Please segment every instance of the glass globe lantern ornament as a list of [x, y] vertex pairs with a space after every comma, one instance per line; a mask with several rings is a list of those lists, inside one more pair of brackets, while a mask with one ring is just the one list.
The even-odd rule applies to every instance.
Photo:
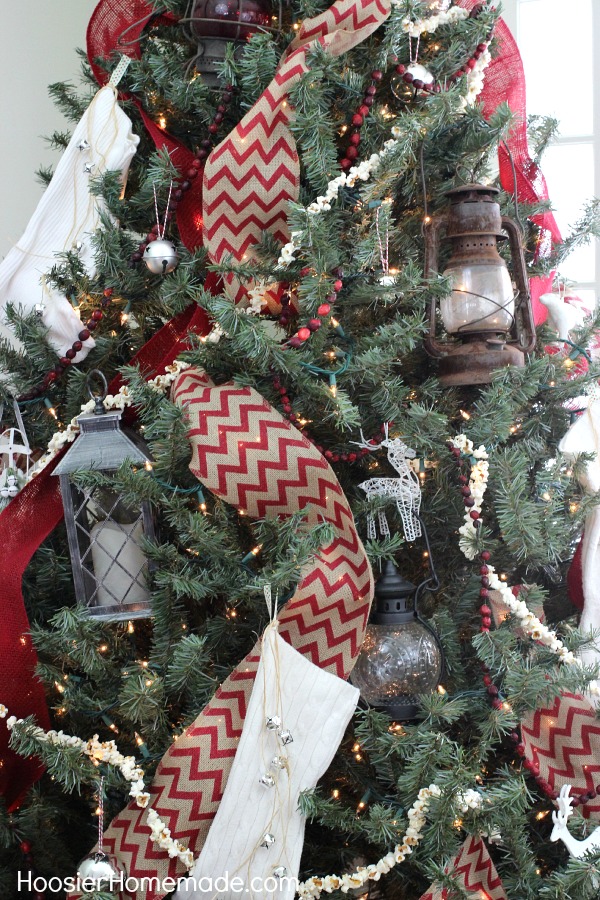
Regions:
[[274, 14], [274, 7], [271, 0], [190, 0], [185, 18], [181, 20], [184, 25], [186, 37], [192, 42], [197, 42], [197, 52], [195, 62], [195, 68], [209, 86], [217, 86], [219, 66], [225, 59], [227, 43], [233, 43], [240, 46], [253, 34], [259, 31], [280, 31], [282, 24], [282, 4], [280, 0], [278, 8], [278, 14]]
[[[102, 372], [93, 370], [88, 377], [88, 390], [95, 402], [94, 412], [78, 416], [80, 433], [52, 473], [59, 477], [76, 597], [78, 601], [86, 606], [91, 617], [113, 621], [126, 620], [151, 616], [150, 595], [147, 584], [148, 562], [143, 549], [143, 539], [155, 540], [154, 524], [150, 506], [145, 500], [136, 509], [111, 487], [80, 486], [74, 477], [78, 472], [91, 471], [111, 474], [126, 460], [138, 465], [152, 464], [148, 449], [136, 433], [121, 425], [121, 411], [105, 411], [103, 403], [108, 388]], [[94, 395], [89, 382], [93, 375], [100, 376], [104, 387], [103, 393]]]
[[360, 690], [362, 699], [369, 705], [386, 712], [392, 719], [400, 721], [414, 719], [419, 711], [419, 695], [426, 694], [435, 689], [441, 680], [444, 669], [443, 649], [435, 632], [418, 614], [418, 595], [433, 581], [438, 585], [437, 578], [429, 578], [418, 587], [405, 579], [389, 559], [384, 565], [383, 572], [375, 587], [374, 605], [359, 656], [350, 677], [351, 682]]
[[[476, 385], [490, 382], [493, 371], [508, 366], [524, 367], [525, 355], [534, 349], [536, 337], [520, 228], [514, 220], [501, 214], [497, 199], [498, 189], [492, 186], [472, 183], [460, 186], [447, 192], [450, 202], [449, 211], [431, 219], [425, 226], [425, 277], [432, 277], [438, 270], [440, 240], [443, 230], [451, 248], [451, 254], [443, 273], [452, 280], [452, 292], [440, 302], [439, 312], [446, 335], [445, 341], [437, 337], [438, 310], [435, 298], [431, 301], [429, 331], [424, 345], [429, 354], [440, 359], [439, 379], [445, 385]], [[507, 234], [510, 245], [512, 276], [498, 250], [498, 241], [504, 239]]]

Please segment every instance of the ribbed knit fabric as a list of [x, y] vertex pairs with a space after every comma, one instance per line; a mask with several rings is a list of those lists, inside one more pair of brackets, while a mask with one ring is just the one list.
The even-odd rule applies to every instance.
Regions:
[[[71, 140], [59, 162], [52, 180], [43, 195], [23, 235], [0, 265], [0, 309], [4, 309], [9, 302], [29, 313], [40, 303], [44, 303], [43, 321], [48, 329], [48, 341], [60, 356], [72, 346], [82, 328], [80, 317], [67, 298], [45, 284], [44, 277], [58, 261], [57, 254], [79, 247], [78, 254], [89, 276], [95, 273], [94, 255], [91, 237], [98, 224], [103, 201], [91, 195], [89, 189], [90, 178], [108, 171], [118, 171], [125, 180], [131, 160], [135, 153], [139, 139], [132, 131], [131, 121], [118, 104], [116, 88], [108, 85], [98, 91], [75, 129]], [[95, 344], [90, 337], [74, 361], [81, 361]], [[8, 328], [3, 327], [1, 332], [19, 347], [18, 341]]]
[[[281, 638], [273, 627], [268, 627], [263, 638], [263, 649], [239, 744], [223, 796], [199, 858], [193, 871], [189, 889], [181, 887], [175, 895], [175, 900], [234, 900], [242, 896], [251, 900], [293, 900], [295, 887], [273, 877], [274, 868], [284, 866], [290, 879], [297, 878], [304, 837], [305, 820], [298, 810], [299, 793], [314, 787], [331, 762], [358, 701], [359, 691], [347, 682], [315, 665]], [[280, 716], [283, 729], [291, 733], [294, 741], [283, 746], [276, 730], [266, 729], [266, 716]], [[278, 768], [270, 762], [274, 756], [287, 757], [288, 769]], [[263, 836], [268, 831], [276, 840], [268, 849], [260, 846]], [[276, 782], [273, 787], [262, 785], [258, 779], [270, 772]]]

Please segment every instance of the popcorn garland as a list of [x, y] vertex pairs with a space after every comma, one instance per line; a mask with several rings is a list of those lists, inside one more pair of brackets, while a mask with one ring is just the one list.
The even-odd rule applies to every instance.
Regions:
[[[30, 471], [26, 481], [26, 484], [39, 474], [67, 443], [73, 442], [79, 433], [78, 417], [74, 417], [64, 430], [55, 432], [49, 442], [47, 450]], [[160, 393], [167, 393], [170, 387], [181, 371], [189, 367], [188, 363], [178, 360], [166, 367], [164, 375], [159, 375], [147, 382], [148, 386]], [[126, 384], [122, 385], [116, 395], [109, 394], [105, 397], [103, 403], [105, 410], [122, 410], [132, 405], [133, 399]], [[89, 414], [93, 412], [95, 407], [95, 401], [92, 399], [81, 406], [81, 414]], [[213, 332], [219, 327], [215, 326]], [[220, 333], [216, 340], [220, 339]], [[207, 339], [211, 339], [210, 334]]]
[[[328, 183], [325, 194], [317, 196], [314, 201], [307, 206], [305, 211], [308, 216], [314, 216], [330, 210], [341, 189], [345, 187], [353, 188], [358, 181], [368, 182], [381, 164], [382, 160], [392, 152], [399, 144], [399, 139], [403, 132], [401, 126], [394, 126], [391, 130], [392, 138], [385, 142], [381, 151], [372, 154], [369, 158], [341, 173]], [[467, 95], [461, 99], [461, 108], [465, 109], [468, 105], [472, 105], [483, 88], [485, 71], [491, 60], [490, 49], [486, 49], [476, 62], [474, 67], [467, 76]], [[295, 253], [301, 249], [301, 242], [304, 232], [297, 230], [290, 233], [290, 239], [281, 249], [277, 264], [278, 269], [287, 268], [295, 259]], [[423, 20], [421, 24], [413, 23], [424, 29], [417, 34], [433, 30], [429, 27], [425, 27], [424, 23], [432, 20]], [[463, 14], [467, 12], [461, 8], [453, 8], [449, 13], [455, 10]], [[457, 18], [468, 18], [468, 13]]]
[[[470, 11], [461, 7], [452, 7], [445, 11], [440, 11], [430, 16], [421, 19], [413, 20], [407, 17], [403, 19], [401, 24], [402, 30], [412, 38], [417, 38], [426, 33], [434, 33], [439, 27], [450, 24], [454, 24], [462, 20], [468, 19], [471, 15]], [[391, 6], [397, 8], [403, 8], [405, 5], [404, 0], [391, 0]]]
[[[75, 747], [95, 764], [106, 763], [119, 769], [126, 780], [131, 783], [130, 794], [142, 810], [148, 808], [147, 820], [152, 840], [172, 858], [177, 857], [190, 872], [196, 861], [191, 850], [173, 838], [169, 828], [154, 809], [149, 808], [150, 794], [145, 790], [144, 771], [133, 756], [122, 756], [113, 740], [100, 742], [97, 734], [87, 741], [60, 731], [51, 730], [47, 732], [37, 726], [27, 726], [29, 736], [43, 743], [59, 747]], [[375, 864], [357, 868], [356, 872], [339, 876], [313, 877], [298, 885], [298, 896], [304, 900], [316, 900], [324, 892], [329, 894], [338, 889], [343, 893], [359, 888], [371, 881], [377, 881], [395, 866], [403, 862], [421, 840], [431, 797], [441, 797], [441, 790], [435, 783], [419, 791], [417, 798], [407, 813], [409, 824], [400, 842]], [[480, 809], [483, 803], [483, 798], [480, 792], [470, 789], [456, 795], [461, 812]], [[5, 721], [9, 732], [15, 727], [25, 724], [24, 720], [11, 716]], [[8, 710], [4, 704], [0, 704], [0, 718], [6, 718]]]
[[[435, 784], [431, 784], [428, 788], [424, 788], [419, 791], [417, 799], [407, 813], [409, 825], [401, 841], [387, 854], [376, 863], [363, 867], [358, 867], [354, 873], [342, 875], [330, 875], [323, 877], [313, 877], [298, 885], [298, 895], [305, 900], [321, 897], [323, 892], [330, 894], [337, 889], [344, 893], [362, 887], [371, 881], [378, 881], [383, 874], [387, 874], [393, 867], [403, 862], [421, 840], [431, 797], [441, 797], [441, 789]], [[470, 792], [459, 795], [459, 802]], [[471, 799], [465, 800], [468, 808], [476, 808], [469, 805]]]
[[[100, 742], [97, 734], [87, 741], [60, 731], [51, 730], [47, 732], [37, 726], [27, 726], [28, 735], [40, 742], [59, 747], [72, 747], [78, 749], [82, 756], [86, 756], [96, 765], [105, 763], [116, 767], [131, 785], [130, 796], [134, 798], [137, 806], [143, 809], [148, 808], [147, 817], [147, 823], [150, 829], [152, 840], [172, 858], [177, 857], [190, 872], [196, 862], [192, 852], [181, 843], [172, 838], [170, 830], [154, 809], [149, 808], [150, 795], [145, 789], [144, 779], [145, 773], [133, 756], [122, 756], [113, 740]], [[15, 726], [23, 725], [25, 720], [10, 716], [6, 722], [7, 730], [12, 731]], [[0, 718], [6, 718], [8, 710], [4, 704], [0, 704]]]
[[[481, 522], [481, 509], [484, 495], [487, 488], [489, 469], [487, 450], [482, 446], [475, 450], [472, 442], [464, 434], [460, 434], [447, 444], [457, 458], [461, 456], [467, 457], [472, 466], [468, 489], [474, 502], [467, 504], [464, 525], [458, 530], [461, 535], [459, 547], [468, 560], [474, 560], [479, 552], [476, 546], [477, 531]], [[498, 592], [507, 608], [517, 621], [514, 626], [521, 628], [534, 640], [542, 644], [559, 658], [562, 663], [581, 667], [582, 663], [557, 636], [555, 632], [549, 628], [536, 616], [530, 611], [525, 602], [515, 597], [511, 588], [499, 578], [493, 566], [486, 557], [487, 577], [490, 589]], [[600, 683], [592, 682], [588, 687], [589, 693], [600, 697]]]

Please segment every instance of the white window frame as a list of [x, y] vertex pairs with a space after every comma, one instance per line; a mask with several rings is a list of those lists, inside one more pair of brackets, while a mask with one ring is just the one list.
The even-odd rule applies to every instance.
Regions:
[[[556, 145], [565, 145], [583, 143], [592, 143], [594, 164], [593, 191], [593, 196], [600, 197], [600, 3], [596, 0], [592, 0], [592, 17], [593, 87], [593, 134], [565, 137], [558, 136], [552, 143]], [[502, 0], [502, 16], [519, 44], [519, 5], [530, 0]], [[600, 295], [600, 240], [595, 240], [595, 282], [578, 282], [574, 285], [574, 289], [594, 291], [598, 302]], [[527, 108], [527, 114], [536, 112]], [[542, 47], [539, 52], [544, 52]]]

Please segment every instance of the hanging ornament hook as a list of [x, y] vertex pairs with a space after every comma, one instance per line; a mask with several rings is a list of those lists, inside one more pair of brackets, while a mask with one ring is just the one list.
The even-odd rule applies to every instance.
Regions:
[[[105, 413], [104, 405], [104, 401], [108, 393], [108, 386], [107, 381], [102, 371], [97, 369], [93, 369], [88, 374], [86, 380], [86, 388], [90, 398], [95, 401], [94, 415], [101, 415]], [[99, 393], [94, 391], [93, 384], [94, 378], [102, 383], [102, 391]]]

